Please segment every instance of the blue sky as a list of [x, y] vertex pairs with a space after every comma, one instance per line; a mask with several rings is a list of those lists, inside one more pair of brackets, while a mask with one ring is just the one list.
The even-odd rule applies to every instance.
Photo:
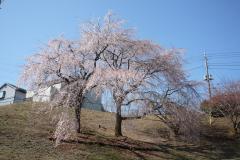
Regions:
[[185, 59], [186, 57], [185, 67], [188, 72], [190, 79], [198, 80], [202, 80], [205, 72], [203, 64], [203, 51], [205, 50], [209, 57], [209, 63], [216, 66], [210, 66], [210, 72], [214, 78], [215, 85], [222, 79], [240, 79], [240, 1], [236, 0], [153, 0], [81, 0], [43, 0], [39, 1], [27, 0], [5, 0], [2, 5], [0, 12], [0, 84], [7, 82], [15, 84], [19, 76], [20, 71], [26, 57], [38, 51], [42, 45], [50, 39], [63, 35], [68, 38], [77, 39], [80, 34], [79, 30], [80, 24], [90, 19], [104, 16], [110, 9], [120, 17], [126, 19], [128, 27], [133, 27], [137, 29], [137, 34], [139, 38], [150, 39], [166, 47], [184, 48], [186, 51]]

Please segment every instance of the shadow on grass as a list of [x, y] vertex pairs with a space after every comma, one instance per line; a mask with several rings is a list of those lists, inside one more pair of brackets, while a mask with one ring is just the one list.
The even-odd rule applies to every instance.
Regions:
[[208, 127], [204, 126], [206, 127], [204, 131], [202, 133], [198, 142], [194, 144], [185, 144], [173, 145], [168, 143], [168, 144], [161, 145], [159, 146], [163, 147], [188, 154], [192, 154], [203, 157], [201, 158], [204, 159], [233, 159], [240, 158], [240, 140], [234, 137], [229, 135], [229, 130], [225, 128], [212, 127]]
[[[153, 157], [161, 159], [193, 159], [207, 159], [211, 160], [218, 159], [232, 159], [240, 157], [240, 144], [239, 140], [229, 138], [225, 135], [223, 130], [215, 130], [216, 132], [209, 133], [209, 131], [202, 135], [199, 142], [195, 144], [182, 143], [182, 141], [177, 142], [177, 141], [171, 143], [170, 141], [159, 144], [152, 143], [139, 141], [135, 140], [125, 137], [115, 138], [117, 137], [107, 137], [103, 135], [97, 134], [93, 131], [88, 131], [83, 134], [79, 134], [76, 139], [67, 140], [63, 140], [64, 143], [79, 144], [96, 145], [112, 147], [127, 150], [133, 154], [138, 158], [144, 160], [150, 158], [148, 157]], [[52, 137], [50, 140], [54, 140]]]

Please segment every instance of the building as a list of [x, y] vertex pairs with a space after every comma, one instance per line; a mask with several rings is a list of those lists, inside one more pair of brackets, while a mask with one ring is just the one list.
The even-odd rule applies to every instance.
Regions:
[[36, 92], [31, 91], [27, 91], [27, 93], [26, 97], [27, 99], [31, 99], [34, 102], [47, 102], [51, 101], [52, 97], [55, 93], [61, 89], [61, 84], [56, 84], [52, 86], [49, 86], [51, 87], [41, 89]]
[[14, 85], [7, 83], [3, 84], [0, 88], [0, 106], [2, 105], [6, 105], [15, 103], [24, 101], [25, 100], [27, 91], [24, 89], [18, 87]]
[[[27, 99], [31, 99], [34, 102], [47, 102], [51, 101], [54, 95], [55, 94], [61, 89], [62, 85], [60, 84], [56, 84], [52, 86], [49, 86], [51, 87], [41, 89], [36, 92], [31, 91], [27, 91], [27, 95], [26, 97]], [[94, 109], [92, 110], [102, 111], [104, 110], [103, 107], [101, 99], [101, 96], [96, 95], [94, 92], [90, 92], [86, 94], [86, 97], [83, 103], [83, 108]]]

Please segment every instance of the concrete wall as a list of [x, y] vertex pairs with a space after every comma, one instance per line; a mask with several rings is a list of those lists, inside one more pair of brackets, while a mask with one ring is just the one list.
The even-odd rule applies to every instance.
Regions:
[[56, 93], [57, 90], [60, 90], [61, 86], [61, 84], [56, 84], [52, 86], [47, 88], [40, 89], [39, 91], [35, 92], [31, 91], [27, 91], [27, 99], [32, 98], [33, 101], [36, 102], [47, 102], [51, 100], [51, 96], [55, 93]]
[[37, 94], [33, 96], [33, 101], [36, 102], [46, 102], [50, 100], [50, 95], [51, 87], [50, 87], [48, 88], [47, 88], [39, 90]]
[[50, 98], [51, 87], [47, 88], [45, 88], [38, 91], [39, 92], [27, 91], [27, 99], [32, 98], [32, 101], [37, 102], [47, 102], [51, 99]]

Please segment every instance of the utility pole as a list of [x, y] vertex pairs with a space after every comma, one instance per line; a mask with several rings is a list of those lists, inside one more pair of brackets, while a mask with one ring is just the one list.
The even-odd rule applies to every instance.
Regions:
[[209, 97], [210, 99], [212, 97], [211, 88], [211, 80], [213, 80], [211, 73], [210, 75], [209, 72], [208, 60], [205, 50], [204, 52], [204, 56], [205, 64], [206, 72], [205, 79], [203, 80], [207, 81], [208, 85], [208, 89]]
[[[204, 53], [204, 58], [205, 62], [206, 74], [204, 80], [207, 81], [208, 87], [209, 98], [210, 100], [212, 96], [211, 87], [211, 80], [213, 80], [212, 76], [213, 75], [209, 74], [209, 69], [208, 60], [205, 50]], [[212, 120], [212, 109], [210, 106], [209, 115], [209, 123], [211, 127], [213, 121]]]

